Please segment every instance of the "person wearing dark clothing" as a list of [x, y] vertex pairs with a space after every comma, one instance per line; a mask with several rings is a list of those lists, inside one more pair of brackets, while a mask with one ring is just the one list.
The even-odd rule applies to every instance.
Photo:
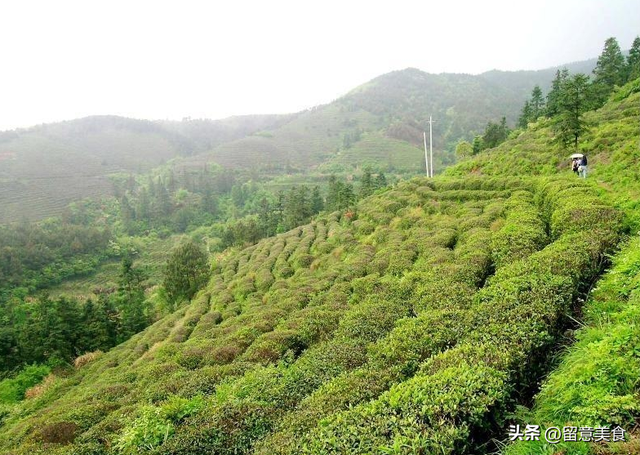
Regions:
[[587, 178], [588, 162], [586, 155], [582, 155], [584, 156], [579, 160], [579, 168], [578, 166], [579, 175], [583, 178]]

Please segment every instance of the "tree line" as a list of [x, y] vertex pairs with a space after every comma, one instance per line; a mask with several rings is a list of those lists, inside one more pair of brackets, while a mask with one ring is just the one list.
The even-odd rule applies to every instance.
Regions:
[[326, 193], [321, 190], [319, 186], [297, 185], [292, 187], [286, 191], [279, 191], [274, 199], [265, 194], [259, 200], [256, 213], [238, 220], [225, 223], [219, 230], [218, 236], [222, 239], [221, 248], [232, 246], [240, 246], [253, 243], [262, 238], [285, 232], [310, 221], [312, 217], [323, 211], [345, 210], [354, 206], [359, 199], [366, 197], [378, 189], [386, 187], [388, 182], [383, 172], [374, 175], [370, 169], [365, 168], [360, 178], [359, 188], [355, 189], [354, 184], [338, 178], [334, 175], [329, 176]]
[[9, 298], [0, 307], [0, 375], [26, 364], [46, 364], [53, 365], [69, 363], [76, 357], [87, 352], [99, 350], [104, 351], [127, 339], [147, 326], [153, 316], [145, 300], [144, 287], [145, 276], [140, 270], [134, 267], [132, 259], [127, 256], [122, 259], [117, 291], [103, 293], [96, 299], [81, 300], [63, 297], [52, 298], [46, 294], [25, 299]]
[[[557, 71], [549, 92], [545, 97], [541, 88], [537, 84], [533, 89], [529, 98], [525, 101], [517, 124], [517, 128], [526, 129], [529, 124], [543, 117], [551, 119], [557, 142], [566, 148], [577, 148], [580, 138], [588, 128], [582, 116], [585, 112], [602, 107], [616, 88], [640, 77], [640, 37], [636, 37], [626, 58], [624, 56], [616, 39], [612, 37], [608, 39], [593, 71], [592, 78], [582, 73], [571, 75], [566, 68]], [[510, 131], [503, 116], [499, 123], [489, 122], [483, 134], [475, 137], [472, 143], [461, 141], [457, 144], [455, 152], [458, 158], [463, 158], [497, 146], [508, 138]]]
[[616, 39], [612, 37], [606, 40], [603, 50], [592, 73], [592, 77], [580, 73], [571, 75], [566, 68], [557, 71], [550, 90], [545, 99], [539, 86], [534, 87], [530, 99], [525, 102], [518, 123], [519, 128], [526, 128], [528, 124], [535, 121], [541, 117], [551, 118], [557, 142], [567, 148], [577, 148], [579, 139], [588, 128], [582, 116], [585, 112], [602, 107], [616, 88], [640, 77], [640, 37], [635, 38], [627, 57], [625, 58]]
[[[53, 298], [45, 293], [32, 297], [35, 291], [44, 289], [66, 277], [79, 273], [76, 268], [50, 276], [52, 261], [65, 271], [65, 265], [78, 260], [87, 267], [87, 256], [105, 254], [114, 238], [109, 227], [88, 227], [73, 223], [90, 223], [99, 218], [100, 208], [92, 204], [77, 206], [66, 212], [63, 218], [42, 223], [23, 223], [17, 226], [0, 228], [0, 307], [0, 376], [24, 365], [69, 363], [76, 357], [87, 352], [109, 349], [145, 328], [160, 315], [172, 310], [183, 301], [189, 301], [209, 278], [208, 254], [200, 244], [190, 241], [177, 246], [164, 266], [162, 287], [166, 308], [155, 307], [145, 298], [146, 275], [135, 266], [129, 252], [117, 252], [122, 256], [116, 289], [104, 289], [98, 296], [84, 301], [63, 297]], [[240, 188], [230, 200], [236, 208], [243, 207], [259, 193], [262, 197], [255, 212], [238, 220], [221, 223], [222, 247], [253, 243], [261, 238], [289, 230], [307, 222], [320, 211], [351, 210], [358, 200], [387, 185], [386, 177], [381, 173], [375, 175], [365, 168], [357, 188], [350, 182], [330, 175], [325, 193], [317, 186], [298, 185], [272, 196], [260, 193], [252, 185], [230, 186]], [[117, 217], [112, 223], [117, 228], [123, 220]], [[163, 194], [157, 184], [151, 194]], [[100, 262], [96, 257], [94, 268]]]

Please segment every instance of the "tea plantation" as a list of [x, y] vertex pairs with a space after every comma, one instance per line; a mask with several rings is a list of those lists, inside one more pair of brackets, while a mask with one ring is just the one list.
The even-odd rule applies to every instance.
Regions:
[[[635, 453], [633, 433], [627, 442], [612, 445], [581, 443], [566, 447], [527, 441], [503, 446], [510, 423], [599, 425], [622, 424], [631, 430], [638, 418], [639, 337], [636, 329], [640, 246], [636, 238], [629, 239], [602, 281], [597, 281], [639, 218], [632, 197], [638, 191], [638, 80], [589, 117], [595, 126], [584, 143], [596, 171], [587, 180], [576, 179], [565, 166], [565, 152], [551, 141], [548, 125], [539, 122], [497, 148], [461, 163], [442, 178], [405, 181], [362, 200], [355, 209], [321, 215], [310, 223], [243, 249], [230, 249], [214, 257], [210, 282], [190, 303], [107, 353], [91, 353], [77, 359], [75, 372], [50, 375], [18, 404], [0, 408], [0, 452], [7, 454], [432, 454], [491, 453], [503, 448], [508, 453]], [[565, 356], [561, 355], [577, 325], [577, 342]]]

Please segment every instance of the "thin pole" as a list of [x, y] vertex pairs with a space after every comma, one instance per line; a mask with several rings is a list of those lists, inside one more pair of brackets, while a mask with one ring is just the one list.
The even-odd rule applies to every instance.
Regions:
[[431, 115], [429, 120], [430, 132], [430, 143], [429, 141], [430, 147], [430, 172], [431, 172], [430, 176], [433, 177], [433, 170], [434, 172], [433, 165], [433, 158], [432, 139], [432, 119]]
[[424, 144], [425, 157], [426, 173], [428, 177], [430, 176], [429, 167], [429, 161], [427, 152], [426, 133], [427, 132], [423, 132]]

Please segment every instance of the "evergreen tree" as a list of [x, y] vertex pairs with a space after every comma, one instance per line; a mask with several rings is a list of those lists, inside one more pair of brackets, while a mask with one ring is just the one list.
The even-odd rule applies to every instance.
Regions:
[[170, 195], [162, 180], [160, 180], [157, 186], [157, 195], [156, 212], [159, 218], [161, 218], [168, 215], [172, 212], [173, 206]]
[[339, 204], [338, 209], [345, 209], [354, 205], [356, 198], [353, 188], [353, 185], [349, 183], [343, 184], [340, 190], [339, 195]]
[[150, 211], [151, 213], [149, 192], [144, 186], [140, 191], [138, 197], [138, 202], [136, 210], [137, 218], [142, 221], [149, 222], [150, 220]]
[[148, 322], [148, 318], [146, 314], [144, 290], [143, 283], [144, 277], [141, 271], [133, 267], [133, 261], [129, 256], [125, 256], [122, 260], [119, 281], [119, 286], [117, 298], [119, 308], [121, 315], [121, 322], [120, 339], [123, 340], [145, 328]]
[[640, 77], [640, 37], [636, 37], [633, 42], [627, 58], [627, 81], [633, 80]]
[[174, 250], [169, 258], [165, 267], [163, 284], [170, 302], [174, 304], [183, 300], [190, 300], [202, 286], [206, 283], [209, 273], [209, 265], [208, 256], [204, 249], [192, 240], [189, 241], [179, 246]]
[[204, 190], [202, 196], [200, 207], [202, 211], [211, 215], [216, 215], [218, 211], [218, 201], [209, 182], [204, 183]]
[[340, 194], [342, 187], [343, 183], [338, 181], [335, 175], [331, 175], [329, 178], [328, 191], [326, 201], [326, 208], [331, 211], [339, 209], [340, 201]]
[[560, 112], [560, 100], [563, 83], [568, 79], [569, 75], [568, 71], [565, 67], [562, 71], [558, 70], [554, 79], [552, 83], [552, 87], [547, 96], [546, 111], [546, 115], [549, 117], [553, 117]]
[[490, 121], [487, 125], [485, 132], [482, 138], [483, 143], [485, 148], [494, 148], [507, 139], [509, 133], [509, 129], [506, 124], [506, 118], [503, 116], [499, 124]]
[[485, 148], [483, 142], [482, 136], [478, 135], [477, 134], [474, 138], [472, 145], [474, 155], [479, 153]]
[[286, 198], [283, 216], [283, 225], [285, 230], [290, 230], [307, 222], [311, 214], [310, 206], [310, 202], [308, 198], [308, 190], [306, 186], [302, 186], [298, 188], [294, 186], [288, 193]]
[[237, 208], [243, 208], [246, 201], [247, 195], [244, 186], [241, 184], [235, 184], [231, 190], [231, 197], [234, 204]]
[[372, 194], [374, 190], [374, 188], [371, 171], [370, 167], [366, 167], [363, 172], [363, 175], [361, 180], [360, 193], [360, 197], [363, 198], [368, 196]]
[[521, 115], [518, 121], [518, 127], [524, 129], [526, 129], [529, 122], [532, 118], [532, 110], [529, 101], [527, 100], [524, 105], [522, 110]]
[[532, 91], [530, 104], [531, 114], [529, 118], [531, 122], [537, 120], [540, 116], [544, 114], [545, 106], [544, 97], [541, 89], [537, 84]]
[[589, 77], [583, 74], [577, 74], [564, 81], [562, 85], [558, 102], [559, 112], [555, 118], [553, 127], [556, 133], [556, 138], [563, 146], [568, 147], [572, 146], [577, 150], [579, 138], [587, 129], [586, 123], [584, 122], [583, 115], [590, 107], [589, 96]]
[[626, 70], [625, 61], [617, 41], [612, 37], [606, 40], [603, 52], [599, 57], [595, 69], [593, 70], [594, 78], [594, 93], [599, 106], [603, 104], [611, 93], [616, 85], [622, 85], [625, 80], [625, 74]]
[[135, 219], [135, 211], [131, 205], [128, 197], [125, 194], [120, 201], [120, 217], [126, 231], [130, 232], [133, 226]]
[[99, 350], [105, 351], [116, 344], [117, 340], [117, 322], [118, 318], [117, 313], [110, 300], [106, 295], [101, 295], [97, 303], [90, 299], [84, 304], [82, 309], [81, 324], [79, 328], [80, 332], [77, 349], [79, 354]]
[[266, 197], [262, 197], [258, 203], [258, 220], [260, 225], [261, 231], [263, 236], [267, 236], [274, 235], [277, 231], [277, 227], [280, 220], [276, 213], [276, 208], [272, 206], [269, 202]]
[[319, 186], [314, 186], [311, 196], [311, 201], [310, 203], [311, 207], [311, 211], [314, 215], [320, 212], [324, 209], [324, 201], [321, 194]]

